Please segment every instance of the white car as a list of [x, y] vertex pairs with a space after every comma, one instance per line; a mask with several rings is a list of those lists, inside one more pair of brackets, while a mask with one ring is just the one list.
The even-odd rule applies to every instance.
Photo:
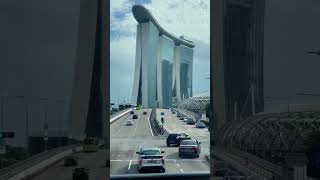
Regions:
[[132, 120], [130, 118], [128, 121], [127, 119], [126, 125], [128, 126], [132, 126], [134, 124]]
[[164, 166], [165, 162], [164, 157], [162, 154], [165, 152], [163, 151], [161, 151], [160, 148], [155, 147], [151, 147], [149, 148], [141, 148], [139, 152], [135, 152], [138, 154], [139, 154], [138, 163], [138, 169], [139, 173], [141, 173], [146, 170], [159, 170], [160, 173], [164, 173], [165, 172], [165, 168]]
[[188, 118], [184, 118], [183, 121], [186, 122], [188, 121]]

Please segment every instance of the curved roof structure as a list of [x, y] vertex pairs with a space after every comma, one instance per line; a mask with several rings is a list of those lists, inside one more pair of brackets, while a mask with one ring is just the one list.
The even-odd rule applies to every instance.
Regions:
[[210, 97], [208, 96], [195, 96], [184, 100], [179, 104], [179, 107], [182, 108], [192, 111], [193, 110], [205, 110], [207, 105], [210, 103]]
[[150, 21], [156, 26], [160, 33], [168, 37], [174, 41], [175, 43], [184, 45], [190, 48], [192, 48], [195, 46], [192, 41], [187, 41], [189, 40], [179, 38], [173, 35], [168, 32], [163, 28], [160, 25], [157, 21], [148, 10], [144, 7], [140, 5], [134, 5], [132, 9], [133, 15], [138, 22], [141, 23]]
[[294, 153], [303, 152], [305, 148], [304, 143], [305, 138], [308, 137], [309, 133], [320, 131], [320, 111], [300, 111], [295, 112], [273, 113], [261, 114], [249, 117], [245, 119], [236, 122], [234, 121], [227, 122], [219, 131], [217, 137], [221, 138], [216, 140], [223, 144], [227, 145], [249, 152], [251, 152], [257, 155], [262, 152], [269, 152], [271, 156], [269, 160], [273, 161], [279, 151], [284, 156], [289, 153]]

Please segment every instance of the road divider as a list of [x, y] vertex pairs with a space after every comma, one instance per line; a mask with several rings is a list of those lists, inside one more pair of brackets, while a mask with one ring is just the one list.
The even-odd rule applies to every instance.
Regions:
[[121, 117], [123, 116], [134, 109], [131, 109], [133, 108], [129, 109], [123, 112], [118, 115], [115, 116], [110, 119], [110, 124], [111, 124]]

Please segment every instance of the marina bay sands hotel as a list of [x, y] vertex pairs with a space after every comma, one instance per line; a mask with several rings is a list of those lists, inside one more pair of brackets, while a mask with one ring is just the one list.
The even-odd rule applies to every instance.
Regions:
[[193, 59], [193, 49], [195, 46], [192, 41], [187, 40], [182, 36], [176, 37], [163, 29], [152, 15], [146, 8], [140, 5], [135, 5], [132, 9], [133, 14], [138, 23], [137, 28], [136, 45], [135, 68], [132, 95], [132, 104], [141, 105], [145, 107], [170, 107], [177, 102], [192, 96], [192, 81]]

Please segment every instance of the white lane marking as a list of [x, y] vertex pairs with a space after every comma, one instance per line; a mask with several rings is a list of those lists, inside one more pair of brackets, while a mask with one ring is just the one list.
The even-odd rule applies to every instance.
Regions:
[[139, 123], [139, 119], [140, 120], [138, 117], [135, 129], [132, 136], [134, 136]]
[[182, 168], [179, 169], [181, 170], [179, 171], [184, 172]]
[[130, 171], [132, 160], [130, 160], [128, 168], [128, 174]]
[[151, 128], [150, 119], [151, 112], [150, 111], [148, 118], [149, 125], [150, 131], [152, 136], [154, 136], [154, 135]]
[[178, 165], [176, 166], [180, 168], [180, 165], [179, 164], [175, 164]]

